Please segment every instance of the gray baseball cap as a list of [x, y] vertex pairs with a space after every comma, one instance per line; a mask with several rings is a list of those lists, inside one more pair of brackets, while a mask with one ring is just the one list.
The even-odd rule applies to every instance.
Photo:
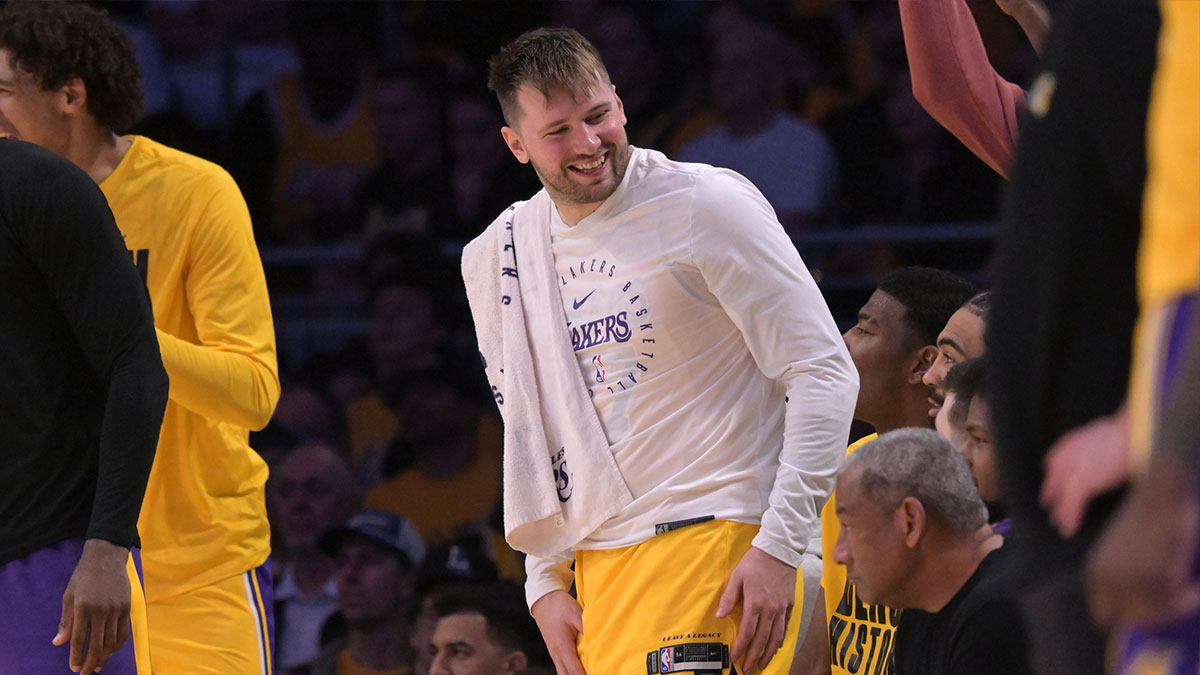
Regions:
[[345, 524], [322, 535], [318, 540], [318, 546], [322, 551], [335, 556], [348, 537], [353, 536], [364, 537], [402, 554], [414, 568], [420, 566], [425, 556], [425, 547], [418, 531], [408, 519], [398, 514], [376, 510], [367, 510], [352, 516]]

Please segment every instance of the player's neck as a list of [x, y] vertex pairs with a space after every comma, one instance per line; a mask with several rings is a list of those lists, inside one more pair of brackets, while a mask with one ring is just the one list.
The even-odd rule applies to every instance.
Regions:
[[72, 129], [68, 145], [67, 158], [85, 171], [98, 185], [114, 172], [132, 145], [131, 139], [119, 136], [110, 130], [89, 121], [80, 123]]
[[604, 201], [586, 203], [578, 203], [565, 198], [556, 198], [555, 193], [548, 190], [562, 220], [568, 227], [573, 227], [582, 220], [596, 211]]

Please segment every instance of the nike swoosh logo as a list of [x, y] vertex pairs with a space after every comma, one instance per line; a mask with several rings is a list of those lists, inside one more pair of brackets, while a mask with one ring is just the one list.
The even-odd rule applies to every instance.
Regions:
[[584, 296], [582, 300], [573, 300], [573, 309], [578, 310], [590, 297], [595, 291], [594, 289], [593, 291]]

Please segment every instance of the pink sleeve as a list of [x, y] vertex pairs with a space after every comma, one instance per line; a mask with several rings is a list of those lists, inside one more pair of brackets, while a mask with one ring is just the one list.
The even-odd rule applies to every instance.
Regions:
[[1025, 93], [1020, 87], [1001, 78], [990, 65], [978, 28], [964, 0], [900, 0], [899, 5], [906, 47], [912, 76], [914, 96], [931, 115], [974, 153], [1000, 174], [1006, 176], [1012, 163], [1017, 139], [1017, 113], [1024, 105]]

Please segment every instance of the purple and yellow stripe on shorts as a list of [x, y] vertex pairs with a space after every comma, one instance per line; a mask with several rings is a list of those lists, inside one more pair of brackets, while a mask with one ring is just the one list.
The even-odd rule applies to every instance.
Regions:
[[273, 580], [268, 562], [254, 569], [243, 573], [242, 577], [246, 590], [248, 603], [255, 618], [261, 668], [261, 675], [273, 675], [274, 633], [273, 598]]
[[[1134, 452], [1149, 453], [1153, 432], [1167, 403], [1191, 341], [1200, 339], [1200, 335], [1192, 335], [1197, 294], [1186, 294], [1153, 308], [1146, 308], [1139, 325], [1135, 351], [1135, 369], [1130, 389], [1131, 439]], [[1114, 633], [1113, 673], [1119, 675], [1200, 675], [1200, 610], [1169, 621], [1153, 629], [1127, 628]], [[1193, 575], [1200, 579], [1200, 557], [1193, 562]]]

